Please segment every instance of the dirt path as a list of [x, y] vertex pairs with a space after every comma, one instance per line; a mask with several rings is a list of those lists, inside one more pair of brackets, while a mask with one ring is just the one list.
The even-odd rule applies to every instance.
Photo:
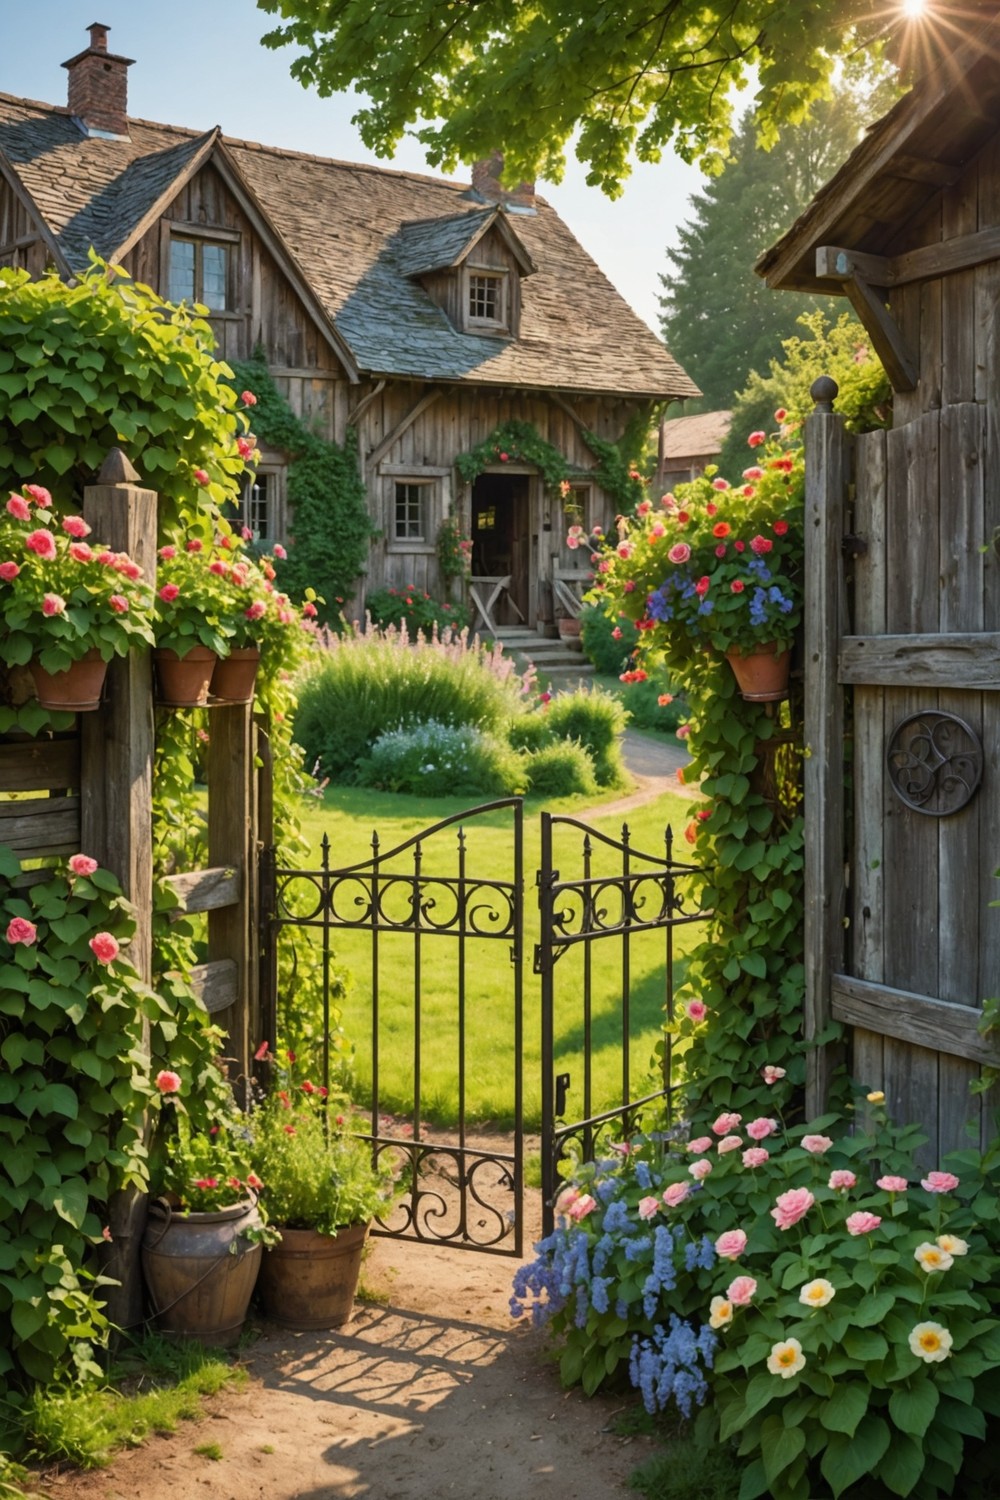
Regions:
[[633, 729], [625, 729], [622, 747], [626, 768], [636, 781], [637, 790], [613, 802], [582, 809], [573, 816], [591, 817], [623, 814], [655, 800], [668, 791], [694, 798], [703, 795], [697, 786], [679, 786], [676, 773], [689, 762], [690, 756], [682, 744], [662, 736], [647, 735]]
[[[42, 1485], [54, 1500], [196, 1500], [448, 1500], [607, 1500], [628, 1494], [628, 1474], [651, 1452], [650, 1439], [615, 1435], [609, 1428], [625, 1397], [587, 1398], [560, 1388], [555, 1368], [543, 1359], [544, 1337], [509, 1318], [508, 1299], [515, 1262], [500, 1257], [378, 1239], [365, 1271], [365, 1286], [388, 1302], [359, 1304], [352, 1323], [335, 1334], [292, 1334], [262, 1324], [262, 1336], [246, 1351], [251, 1387], [212, 1399], [206, 1419], [120, 1456], [110, 1469], [90, 1474], [46, 1472]], [[537, 1238], [541, 1196], [530, 1192], [528, 1238]], [[223, 1455], [216, 1461], [194, 1452], [215, 1443]]]

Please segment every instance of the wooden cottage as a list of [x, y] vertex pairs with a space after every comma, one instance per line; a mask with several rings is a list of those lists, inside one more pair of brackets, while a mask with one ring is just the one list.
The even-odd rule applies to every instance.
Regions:
[[[991, 1131], [997, 1090], [974, 1096], [969, 1089], [1000, 1049], [978, 1029], [984, 1002], [1000, 994], [1000, 886], [994, 877], [1000, 859], [1000, 22], [980, 22], [875, 128], [756, 269], [776, 288], [841, 293], [849, 299], [889, 372], [894, 390], [892, 431], [850, 439], [829, 407], [831, 381], [813, 387], [820, 406], [807, 429], [807, 564], [811, 593], [807, 626], [807, 876], [808, 1029], [819, 1036], [831, 1016], [848, 1027], [854, 1077], [882, 1091], [895, 1118], [920, 1123], [930, 1136], [927, 1160]], [[814, 1066], [812, 1104], [822, 1103], [824, 1058]]]
[[658, 459], [654, 488], [658, 491], [671, 488], [675, 484], [694, 480], [711, 464], [717, 463], [732, 423], [732, 412], [727, 409], [662, 419], [659, 426]]
[[[93, 249], [166, 297], [206, 304], [223, 359], [246, 359], [261, 345], [276, 383], [291, 405], [320, 435], [342, 443], [353, 428], [377, 537], [371, 549], [367, 588], [411, 583], [438, 592], [435, 540], [442, 520], [455, 514], [474, 541], [473, 574], [506, 580], [493, 605], [498, 619], [552, 622], [554, 575], [579, 566], [565, 546], [564, 515], [533, 464], [498, 457], [471, 485], [462, 484], [454, 463], [510, 419], [529, 423], [572, 467], [574, 500], [587, 522], [606, 522], [615, 505], [590, 476], [598, 461], [585, 435], [618, 441], [636, 415], [698, 390], [593, 263], [557, 215], [526, 183], [509, 193], [499, 183], [500, 156], [476, 165], [471, 185], [229, 140], [217, 127], [204, 133], [135, 119], [127, 114], [127, 58], [108, 52], [108, 27], [93, 25], [88, 47], [68, 61], [69, 104], [59, 108], [0, 95], [0, 263], [71, 276]], [[258, 534], [278, 542], [295, 533], [287, 502], [285, 453], [264, 450], [256, 482], [246, 496], [246, 518]]]

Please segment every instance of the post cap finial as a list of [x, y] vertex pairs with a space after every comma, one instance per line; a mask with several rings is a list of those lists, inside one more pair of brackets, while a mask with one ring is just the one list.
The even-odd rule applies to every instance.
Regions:
[[116, 447], [110, 450], [97, 475], [97, 483], [101, 485], [140, 484], [140, 476], [122, 450]]
[[832, 413], [833, 409], [833, 403], [839, 392], [839, 387], [837, 383], [831, 376], [821, 375], [813, 383], [810, 389], [810, 394], [816, 406], [817, 412]]

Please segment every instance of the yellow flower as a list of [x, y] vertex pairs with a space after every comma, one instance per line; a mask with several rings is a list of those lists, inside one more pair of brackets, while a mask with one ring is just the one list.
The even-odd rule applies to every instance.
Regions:
[[936, 1242], [938, 1247], [952, 1257], [963, 1256], [968, 1253], [968, 1243], [959, 1237], [946, 1233], [939, 1236]]
[[720, 1296], [716, 1296], [711, 1299], [710, 1310], [710, 1327], [715, 1330], [729, 1324], [733, 1317], [733, 1306], [731, 1302]]
[[885, 1102], [885, 1095], [883, 1091], [877, 1090], [868, 1093], [866, 1097], [868, 1102], [874, 1104], [881, 1104]]
[[801, 1289], [799, 1296], [800, 1302], [808, 1306], [819, 1308], [827, 1305], [835, 1295], [835, 1289], [829, 1281], [822, 1278], [818, 1278], [804, 1285]]
[[943, 1272], [953, 1266], [953, 1256], [938, 1244], [926, 1242], [917, 1247], [913, 1256], [927, 1273]]
[[785, 1341], [776, 1343], [773, 1347], [767, 1362], [768, 1371], [785, 1379], [793, 1377], [805, 1366], [806, 1361], [799, 1341], [793, 1337]]
[[951, 1333], [941, 1325], [934, 1322], [925, 1322], [915, 1326], [910, 1335], [908, 1341], [911, 1351], [926, 1362], [939, 1362], [949, 1357], [953, 1341]]

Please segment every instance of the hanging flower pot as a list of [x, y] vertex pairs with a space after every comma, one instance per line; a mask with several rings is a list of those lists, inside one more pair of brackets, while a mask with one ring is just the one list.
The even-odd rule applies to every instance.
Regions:
[[244, 703], [252, 701], [260, 654], [256, 647], [232, 648], [227, 657], [218, 659], [213, 671], [211, 681], [211, 692], [214, 697], [227, 702]]
[[28, 663], [39, 705], [47, 709], [72, 712], [95, 711], [99, 707], [108, 664], [94, 647], [80, 659], [62, 671], [49, 673], [35, 660]]
[[726, 652], [726, 657], [735, 675], [741, 696], [746, 700], [755, 702], [777, 701], [787, 697], [790, 671], [790, 649], [779, 650], [776, 642], [771, 642], [743, 651], [733, 650]]
[[266, 1315], [279, 1323], [297, 1329], [320, 1329], [340, 1326], [351, 1318], [369, 1224], [364, 1223], [338, 1229], [335, 1236], [310, 1229], [280, 1228], [281, 1242], [267, 1248], [260, 1278], [261, 1305]]
[[218, 659], [216, 653], [203, 646], [195, 646], [182, 656], [170, 648], [157, 648], [153, 653], [159, 702], [167, 706], [187, 707], [204, 705], [207, 701], [214, 668]]
[[175, 1337], [197, 1339], [210, 1346], [231, 1347], [239, 1338], [260, 1268], [262, 1244], [247, 1237], [247, 1231], [261, 1229], [261, 1219], [255, 1203], [247, 1200], [214, 1211], [184, 1212], [173, 1210], [163, 1198], [151, 1203], [149, 1222], [142, 1241], [142, 1265], [154, 1317], [162, 1331]]

